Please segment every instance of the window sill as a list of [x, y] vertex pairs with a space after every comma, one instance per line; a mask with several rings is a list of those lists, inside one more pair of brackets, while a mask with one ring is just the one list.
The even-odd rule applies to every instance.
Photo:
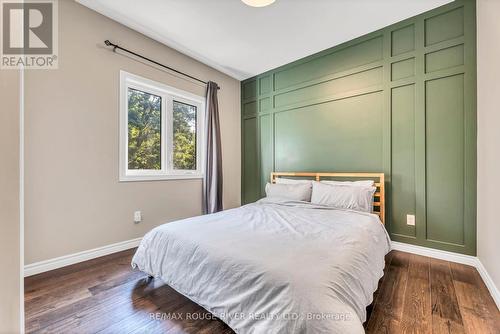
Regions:
[[179, 180], [202, 179], [203, 179], [203, 175], [197, 174], [195, 174], [191, 175], [188, 174], [184, 175], [149, 175], [151, 176], [146, 175], [138, 176], [130, 175], [124, 176], [120, 176], [119, 181], [120, 182], [131, 182], [152, 181], [156, 181]]

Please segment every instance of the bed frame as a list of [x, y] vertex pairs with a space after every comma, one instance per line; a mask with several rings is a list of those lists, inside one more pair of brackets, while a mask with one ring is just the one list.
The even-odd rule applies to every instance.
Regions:
[[337, 173], [293, 172], [271, 172], [271, 183], [275, 183], [276, 177], [290, 177], [313, 178], [317, 181], [319, 181], [323, 178], [331, 178], [336, 179], [343, 178], [354, 179], [358, 178], [363, 179], [371, 179], [375, 181], [375, 185], [377, 189], [374, 195], [374, 208], [373, 212], [379, 216], [382, 224], [385, 224], [385, 180], [384, 173]]

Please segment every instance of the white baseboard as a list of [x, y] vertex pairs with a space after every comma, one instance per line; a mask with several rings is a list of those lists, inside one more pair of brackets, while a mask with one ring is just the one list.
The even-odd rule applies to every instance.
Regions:
[[445, 251], [419, 246], [398, 242], [392, 240], [392, 249], [400, 251], [429, 257], [472, 266], [476, 268], [488, 289], [498, 308], [500, 311], [500, 293], [487, 271], [481, 262], [477, 257]]
[[[136, 247], [140, 244], [141, 238], [137, 238], [93, 249], [30, 264], [24, 266], [24, 277], [30, 276], [88, 260]], [[477, 257], [466, 255], [419, 246], [393, 241], [392, 242], [392, 249], [443, 260], [474, 266], [478, 271], [494, 300], [500, 310], [500, 293], [484, 266]]]
[[24, 267], [24, 277], [26, 277], [70, 265], [89, 260], [114, 253], [133, 248], [138, 246], [142, 238], [129, 240], [84, 251], [59, 257], [26, 265]]
[[497, 307], [500, 311], [500, 292], [485, 268], [482, 263], [478, 258], [477, 260], [477, 264], [476, 268], [488, 289], [497, 306]]
[[438, 259], [445, 260], [451, 262], [459, 263], [468, 265], [476, 267], [477, 261], [478, 261], [477, 257], [440, 250], [419, 246], [400, 242], [392, 241], [392, 249], [400, 251]]

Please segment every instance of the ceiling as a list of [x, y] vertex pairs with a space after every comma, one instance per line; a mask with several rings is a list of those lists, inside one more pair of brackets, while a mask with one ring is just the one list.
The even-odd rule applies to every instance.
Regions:
[[336, 45], [450, 2], [452, 0], [276, 0], [274, 4], [260, 8], [250, 7], [238, 0], [76, 0], [80, 3], [127, 26], [237, 79], [242, 80]]

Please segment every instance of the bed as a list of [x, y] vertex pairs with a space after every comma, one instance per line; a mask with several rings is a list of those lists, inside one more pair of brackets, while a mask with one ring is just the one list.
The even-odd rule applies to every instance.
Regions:
[[251, 204], [218, 213], [181, 220], [159, 226], [145, 235], [132, 260], [132, 266], [163, 281], [225, 322], [237, 333], [364, 333], [362, 324], [366, 319], [366, 308], [371, 302], [379, 280], [383, 275], [384, 257], [390, 250], [390, 240], [383, 224], [385, 219], [384, 202], [384, 174], [360, 173], [274, 173], [270, 176], [273, 183], [276, 177], [309, 177], [319, 181], [322, 177], [377, 178], [373, 213], [330, 208], [301, 201], [265, 198]]

